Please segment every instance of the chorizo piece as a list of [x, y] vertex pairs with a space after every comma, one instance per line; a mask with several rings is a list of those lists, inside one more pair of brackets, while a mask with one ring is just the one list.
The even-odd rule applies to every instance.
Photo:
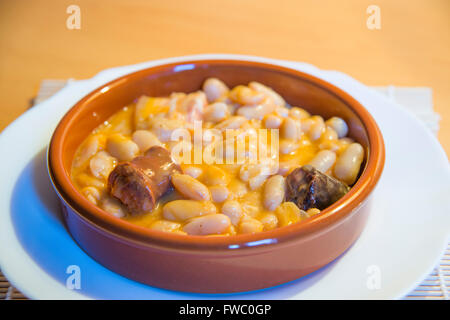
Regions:
[[180, 168], [172, 159], [169, 151], [162, 147], [158, 146], [153, 146], [145, 152], [144, 156], [139, 156], [128, 162], [120, 163], [110, 174], [108, 178], [108, 190], [111, 195], [121, 201], [132, 215], [152, 211], [158, 199], [172, 188], [170, 177], [174, 172], [181, 172]]
[[306, 211], [311, 208], [316, 208], [322, 210], [326, 208], [338, 200], [349, 191], [350, 187], [336, 179], [325, 174], [319, 171], [310, 165], [306, 165], [292, 171], [286, 178], [287, 189], [286, 192], [286, 201], [293, 202], [301, 209]]

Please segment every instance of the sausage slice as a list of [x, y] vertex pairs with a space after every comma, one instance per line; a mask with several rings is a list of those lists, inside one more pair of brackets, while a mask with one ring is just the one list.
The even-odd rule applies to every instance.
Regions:
[[289, 174], [286, 179], [287, 188], [286, 197], [286, 201], [293, 202], [302, 210], [307, 210], [311, 208], [316, 208], [323, 210], [338, 200], [350, 190], [350, 187], [336, 179], [325, 174], [319, 171], [310, 165], [306, 165], [296, 169]]
[[131, 214], [138, 214], [151, 211], [154, 207], [159, 198], [172, 188], [169, 176], [175, 172], [181, 172], [180, 167], [173, 161], [168, 150], [159, 146], [154, 146], [147, 150], [143, 156], [137, 157], [130, 161], [119, 164], [110, 174], [108, 178], [108, 190], [111, 195], [121, 201], [127, 208]]

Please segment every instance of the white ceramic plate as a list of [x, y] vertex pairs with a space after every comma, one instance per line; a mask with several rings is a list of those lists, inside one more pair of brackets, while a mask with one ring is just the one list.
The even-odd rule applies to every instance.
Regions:
[[[91, 79], [72, 83], [48, 100], [31, 109], [6, 128], [0, 136], [0, 265], [7, 278], [28, 297], [42, 299], [70, 299], [89, 298], [112, 299], [307, 299], [362, 299], [401, 298], [413, 289], [430, 273], [443, 251], [450, 233], [450, 168], [447, 158], [438, 142], [422, 124], [407, 111], [351, 78], [339, 72], [320, 70], [307, 64], [235, 55], [203, 55], [168, 59], [106, 70]], [[284, 285], [254, 292], [226, 295], [187, 294], [150, 287], [125, 278], [110, 271], [94, 261], [79, 248], [65, 229], [60, 216], [58, 203], [49, 181], [46, 168], [46, 149], [53, 131], [59, 120], [70, 107], [86, 94], [105, 83], [124, 74], [155, 65], [186, 60], [215, 59], [243, 59], [279, 64], [298, 69], [330, 82], [348, 92], [370, 111], [381, 128], [386, 144], [386, 163], [383, 175], [373, 196], [372, 212], [367, 225], [361, 236], [347, 252], [329, 265], [310, 275]], [[81, 271], [81, 289], [66, 289], [67, 269], [70, 265], [78, 265]]]

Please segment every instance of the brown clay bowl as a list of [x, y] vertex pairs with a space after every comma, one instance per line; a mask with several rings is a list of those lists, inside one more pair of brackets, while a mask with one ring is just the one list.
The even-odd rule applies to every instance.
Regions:
[[[50, 176], [62, 204], [63, 214], [69, 232], [84, 251], [104, 266], [128, 278], [153, 286], [174, 290], [207, 293], [227, 293], [254, 290], [277, 285], [299, 278], [320, 268], [334, 260], [353, 244], [364, 228], [369, 212], [367, 202], [381, 175], [384, 163], [384, 145], [382, 136], [373, 118], [355, 99], [336, 87], [320, 79], [293, 69], [262, 63], [231, 60], [202, 60], [162, 65], [135, 72], [114, 80], [90, 93], [77, 103], [61, 120], [55, 131], [50, 144], [48, 160]], [[69, 174], [75, 150], [93, 129], [114, 113], [143, 94], [158, 96], [167, 95], [174, 91], [192, 92], [199, 89], [207, 77], [218, 77], [231, 86], [256, 80], [275, 89], [292, 105], [302, 106], [313, 114], [318, 114], [324, 117], [339, 116], [349, 124], [349, 135], [361, 144], [366, 150], [366, 158], [359, 179], [348, 194], [316, 216], [302, 222], [260, 233], [222, 237], [209, 237], [180, 235], [151, 230], [114, 217], [86, 200], [72, 183]]]

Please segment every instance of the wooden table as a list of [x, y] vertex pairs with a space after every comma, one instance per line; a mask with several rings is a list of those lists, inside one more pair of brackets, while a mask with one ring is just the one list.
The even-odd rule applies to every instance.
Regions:
[[[432, 86], [436, 111], [442, 116], [439, 139], [449, 156], [450, 149], [450, 0], [411, 1], [405, 0], [353, 0], [349, 1], [327, 0], [278, 0], [274, 1], [232, 0], [215, 1], [211, 0], [129, 0], [125, 1], [87, 0], [52, 1], [48, 0], [13, 0], [0, 2], [0, 131], [27, 109], [42, 79], [88, 78], [105, 68], [135, 63], [158, 58], [201, 53], [238, 53], [309, 62], [321, 68], [340, 70], [369, 85]], [[81, 11], [81, 28], [72, 30], [66, 28], [67, 6], [77, 4]], [[369, 30], [365, 23], [370, 15], [366, 13], [368, 5], [378, 5], [381, 13], [381, 30]]]

